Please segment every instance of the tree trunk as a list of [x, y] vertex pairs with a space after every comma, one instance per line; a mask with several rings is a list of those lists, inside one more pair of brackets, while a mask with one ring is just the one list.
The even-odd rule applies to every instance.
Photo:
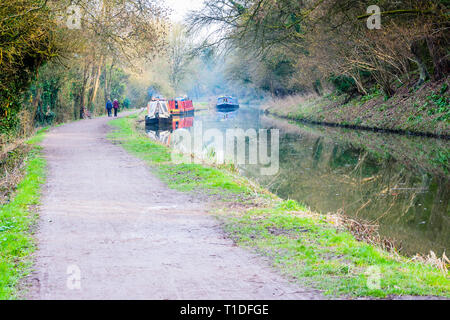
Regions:
[[435, 80], [439, 80], [445, 77], [449, 73], [450, 69], [450, 62], [447, 56], [446, 51], [446, 47], [438, 44], [438, 39], [431, 37], [427, 37], [426, 40], [429, 52], [432, 58], [434, 66], [434, 73], [433, 75]]
[[107, 68], [105, 64], [104, 75], [105, 73], [104, 86], [104, 94], [105, 106], [109, 98], [108, 91], [108, 83]]
[[111, 95], [110, 88], [110, 84], [111, 80], [112, 70], [114, 66], [114, 62], [112, 62], [108, 72], [107, 70], [106, 63], [105, 66], [105, 84], [104, 88], [105, 98], [105, 106], [110, 97], [110, 93]]
[[414, 42], [411, 46], [410, 50], [414, 57], [413, 61], [417, 64], [419, 70], [420, 76], [420, 78], [416, 86], [419, 86], [429, 79], [429, 74], [425, 64], [424, 63], [420, 56], [419, 50], [419, 46], [418, 42]]
[[[32, 105], [33, 109], [31, 114], [30, 116], [30, 120], [32, 121], [28, 122], [34, 124], [35, 122], [36, 116], [39, 106], [41, 103], [42, 88], [38, 85], [36, 87], [36, 94], [34, 98], [33, 97]], [[36, 79], [36, 83], [38, 84], [38, 82]]]
[[357, 87], [358, 92], [363, 95], [367, 95], [368, 93], [366, 89], [365, 89], [361, 80], [361, 78], [359, 74], [357, 73], [353, 73], [348, 75], [354, 80]]
[[79, 107], [80, 113], [80, 119], [84, 118], [84, 113], [86, 101], [86, 90], [89, 78], [90, 78], [89, 69], [90, 69], [90, 65], [91, 64], [86, 61], [84, 66], [83, 79], [82, 85], [80, 89], [80, 103]]
[[96, 99], [100, 82], [100, 77], [102, 72], [103, 58], [103, 54], [100, 58], [100, 59], [97, 70], [95, 79], [93, 91], [90, 103], [91, 107], [93, 105]]
[[395, 90], [393, 89], [392, 88], [391, 84], [387, 82], [386, 82], [382, 84], [383, 91], [388, 98], [390, 98], [395, 94]]

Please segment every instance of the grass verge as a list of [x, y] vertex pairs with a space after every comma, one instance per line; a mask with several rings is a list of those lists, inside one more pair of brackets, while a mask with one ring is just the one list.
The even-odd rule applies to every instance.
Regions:
[[376, 246], [355, 240], [354, 236], [342, 227], [336, 227], [323, 215], [311, 214], [308, 209], [291, 200], [283, 201], [270, 208], [252, 209], [245, 213], [226, 219], [225, 224], [226, 229], [239, 245], [256, 249], [261, 253], [271, 258], [274, 264], [285, 273], [313, 287], [323, 290], [325, 294], [333, 296], [379, 297], [383, 298], [392, 295], [423, 295], [450, 296], [450, 289], [448, 275], [440, 271], [436, 267], [419, 262], [386, 251]]
[[218, 210], [218, 216], [223, 221], [226, 232], [239, 244], [252, 249], [270, 258], [275, 266], [302, 283], [323, 290], [325, 294], [333, 296], [373, 297], [386, 297], [390, 295], [427, 295], [450, 297], [450, 280], [447, 272], [440, 270], [435, 266], [403, 257], [394, 252], [388, 252], [377, 246], [358, 241], [344, 226], [335, 224], [326, 216], [310, 212], [307, 208], [292, 200], [284, 201], [230, 171], [228, 166], [216, 167], [199, 164], [172, 164], [170, 149], [150, 140], [135, 129], [136, 116], [114, 120], [110, 123], [117, 129], [110, 133], [109, 138], [122, 144], [126, 150], [149, 163], [159, 175], [170, 187], [184, 191], [200, 190], [209, 194], [220, 194], [225, 201], [247, 203], [238, 210], [226, 207]]
[[15, 190], [9, 201], [0, 207], [0, 300], [10, 299], [14, 299], [18, 297], [18, 290], [17, 286], [20, 279], [24, 277], [29, 272], [31, 265], [30, 254], [34, 251], [35, 247], [31, 232], [31, 226], [35, 222], [37, 215], [33, 207], [39, 204], [40, 194], [40, 186], [45, 182], [45, 169], [46, 163], [44, 158], [42, 157], [41, 148], [38, 144], [44, 137], [46, 129], [42, 129], [33, 137], [26, 142], [31, 147], [26, 159], [25, 172], [24, 177]]

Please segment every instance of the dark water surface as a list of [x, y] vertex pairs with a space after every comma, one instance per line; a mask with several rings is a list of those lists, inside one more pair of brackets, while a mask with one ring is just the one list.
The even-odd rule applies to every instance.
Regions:
[[[261, 165], [240, 164], [239, 169], [242, 174], [251, 178], [281, 197], [287, 199], [294, 199], [305, 204], [315, 211], [324, 213], [339, 212], [349, 216], [377, 223], [380, 227], [380, 234], [394, 240], [403, 253], [410, 255], [418, 253], [427, 254], [431, 250], [440, 255], [450, 247], [450, 215], [449, 211], [450, 181], [448, 159], [450, 151], [450, 141], [423, 137], [417, 137], [296, 123], [264, 116], [256, 109], [243, 107], [236, 112], [224, 113], [213, 111], [197, 112], [193, 118], [182, 119], [173, 126], [172, 130], [147, 130], [149, 136], [169, 144], [175, 128], [183, 128], [193, 134], [200, 125], [203, 132], [212, 128], [217, 129], [225, 135], [226, 130], [231, 128], [250, 129], [279, 129], [279, 171], [274, 175], [261, 175]], [[208, 152], [205, 141], [203, 153]]]

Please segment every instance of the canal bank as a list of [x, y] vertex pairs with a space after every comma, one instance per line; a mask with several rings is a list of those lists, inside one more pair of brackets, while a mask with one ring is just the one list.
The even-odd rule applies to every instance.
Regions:
[[306, 96], [290, 96], [280, 99], [275, 99], [265, 104], [264, 108], [265, 113], [288, 119], [301, 121], [309, 123], [373, 131], [446, 138], [450, 138], [450, 128], [449, 124], [450, 114], [449, 105], [450, 101], [449, 78], [434, 82], [429, 81], [418, 87], [413, 82], [404, 85], [398, 89], [394, 96], [386, 98], [379, 89], [374, 89], [366, 95], [350, 99], [347, 95], [331, 93], [323, 96], [312, 95]]
[[269, 258], [272, 263], [284, 273], [294, 278], [301, 283], [310, 285], [331, 295], [388, 297], [394, 295], [449, 296], [450, 284], [447, 271], [439, 269], [436, 258], [433, 263], [405, 257], [383, 249], [381, 244], [372, 244], [357, 240], [346, 222], [335, 215], [325, 215], [311, 212], [308, 208], [293, 200], [283, 200], [250, 180], [238, 174], [236, 167], [229, 165], [214, 166], [203, 164], [173, 164], [170, 149], [160, 143], [149, 140], [137, 127], [137, 115], [111, 122], [115, 130], [110, 135], [110, 139], [119, 143], [128, 151], [144, 160], [159, 172], [160, 178], [173, 188], [193, 193], [202, 197], [210, 197], [218, 202], [214, 213], [223, 221], [223, 225], [229, 236], [240, 245], [250, 248]]
[[352, 219], [367, 221], [378, 226], [378, 232], [385, 238], [390, 239], [402, 254], [413, 256], [417, 253], [427, 255], [432, 251], [440, 256], [450, 248], [450, 234], [449, 198], [450, 182], [448, 160], [449, 144], [448, 140], [337, 128], [317, 125], [308, 125], [262, 116], [261, 121], [263, 126], [280, 128], [280, 167], [279, 176], [274, 181], [264, 177], [256, 177], [261, 185], [266, 186], [283, 198], [295, 199], [308, 205], [314, 210], [325, 214], [338, 212]]

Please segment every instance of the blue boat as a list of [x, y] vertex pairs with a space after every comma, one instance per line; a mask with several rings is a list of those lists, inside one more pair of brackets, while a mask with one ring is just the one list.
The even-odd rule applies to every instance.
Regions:
[[227, 110], [240, 108], [239, 107], [238, 99], [230, 96], [222, 96], [217, 99], [217, 101], [216, 108], [219, 110]]

